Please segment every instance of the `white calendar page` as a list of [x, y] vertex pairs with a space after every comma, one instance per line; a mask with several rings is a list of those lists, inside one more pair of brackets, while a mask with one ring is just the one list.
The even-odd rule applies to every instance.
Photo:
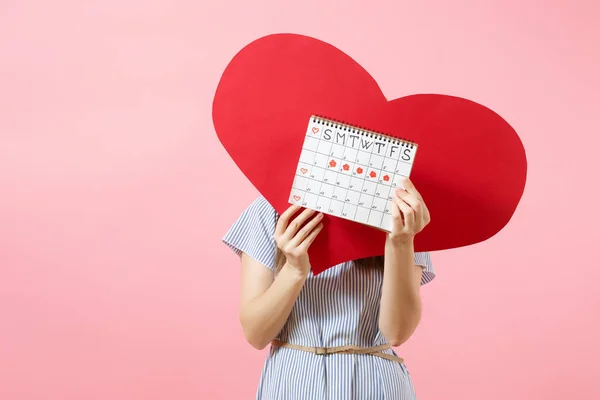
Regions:
[[417, 145], [328, 120], [320, 117], [312, 116], [309, 122], [289, 201], [294, 204], [391, 232], [391, 216], [390, 205], [393, 193], [403, 177], [409, 177], [417, 150]]

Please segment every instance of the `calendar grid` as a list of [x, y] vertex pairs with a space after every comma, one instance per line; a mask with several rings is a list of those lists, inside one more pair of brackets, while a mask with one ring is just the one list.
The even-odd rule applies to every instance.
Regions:
[[[326, 120], [315, 121], [311, 117], [303, 145], [299, 163], [295, 173], [290, 202], [294, 202], [319, 211], [389, 231], [391, 220], [390, 204], [392, 200], [392, 192], [398, 185], [400, 177], [409, 176], [416, 150], [409, 149], [401, 142], [393, 143], [389, 140], [377, 138], [352, 129], [342, 131], [336, 123]], [[392, 157], [394, 150], [408, 155], [408, 160], [403, 160], [400, 155]]]

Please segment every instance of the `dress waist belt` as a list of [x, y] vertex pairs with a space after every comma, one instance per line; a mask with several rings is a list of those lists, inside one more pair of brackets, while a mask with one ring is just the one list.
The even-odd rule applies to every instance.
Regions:
[[349, 345], [333, 347], [312, 347], [293, 344], [284, 342], [277, 340], [273, 340], [271, 343], [273, 347], [284, 347], [302, 351], [310, 352], [318, 355], [337, 354], [367, 354], [398, 362], [402, 364], [405, 363], [403, 359], [394, 355], [381, 352], [383, 350], [391, 349], [391, 344], [387, 344], [365, 348], [353, 345]]

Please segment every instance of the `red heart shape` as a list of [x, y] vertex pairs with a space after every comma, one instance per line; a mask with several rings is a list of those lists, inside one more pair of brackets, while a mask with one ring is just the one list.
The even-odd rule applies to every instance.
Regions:
[[300, 196], [296, 195], [293, 196], [294, 200], [298, 201], [302, 198]]
[[300, 170], [302, 174], [306, 174], [308, 171], [309, 170], [305, 168], [301, 168]]
[[[470, 245], [490, 238], [506, 225], [514, 213], [523, 193], [526, 179], [526, 156], [521, 141], [512, 127], [494, 111], [472, 101], [447, 95], [429, 94], [412, 95], [388, 101], [374, 79], [353, 59], [330, 44], [306, 36], [290, 34], [276, 34], [259, 39], [244, 47], [227, 66], [216, 90], [213, 106], [213, 122], [220, 141], [239, 168], [280, 214], [289, 207], [288, 200], [310, 115], [316, 114], [406, 138], [417, 143], [419, 147], [410, 177], [423, 197], [430, 211], [432, 221], [415, 239], [415, 251], [433, 251]], [[325, 227], [309, 250], [313, 273], [317, 274], [330, 267], [345, 261], [383, 254], [386, 233], [340, 218], [325, 216]]]
[[319, 128], [315, 127], [313, 127], [312, 130], [313, 133], [315, 134], [319, 132]]

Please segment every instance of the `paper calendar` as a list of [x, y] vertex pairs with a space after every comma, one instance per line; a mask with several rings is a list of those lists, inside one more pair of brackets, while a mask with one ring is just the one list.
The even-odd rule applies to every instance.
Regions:
[[390, 207], [394, 190], [399, 187], [402, 178], [409, 177], [417, 151], [417, 144], [385, 134], [372, 131], [318, 116], [311, 116], [308, 125], [290, 196], [289, 202], [304, 207], [371, 226], [390, 233], [392, 224]]

